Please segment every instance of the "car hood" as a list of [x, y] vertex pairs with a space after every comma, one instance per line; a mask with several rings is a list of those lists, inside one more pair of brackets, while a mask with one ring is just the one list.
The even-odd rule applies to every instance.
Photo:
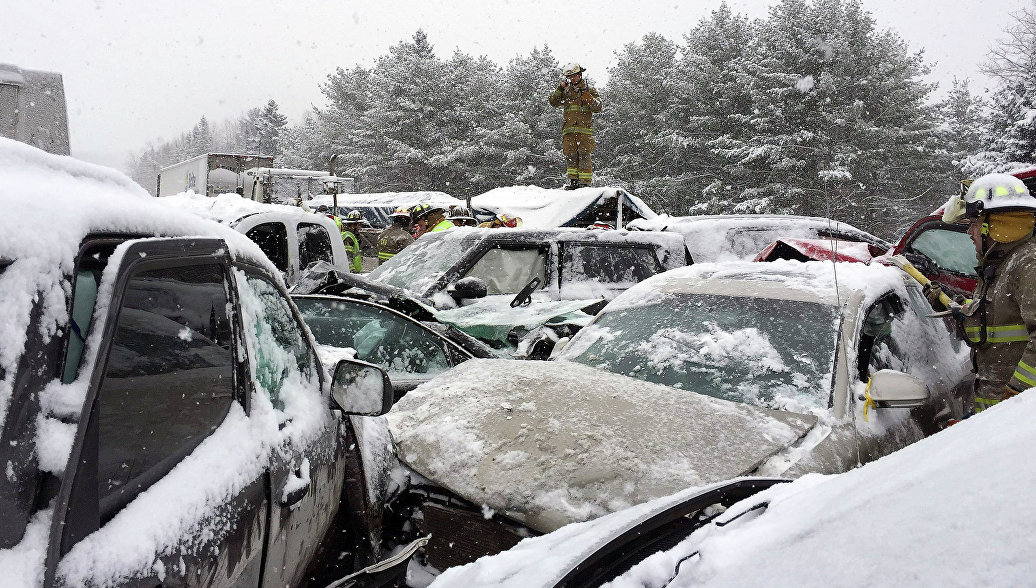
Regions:
[[693, 486], [700, 486], [752, 472], [763, 460], [799, 439], [816, 421], [815, 417], [753, 407], [646, 382], [567, 361], [471, 360], [415, 389], [395, 405], [388, 418], [399, 458], [413, 470], [460, 496], [543, 533], [573, 522], [587, 520]]

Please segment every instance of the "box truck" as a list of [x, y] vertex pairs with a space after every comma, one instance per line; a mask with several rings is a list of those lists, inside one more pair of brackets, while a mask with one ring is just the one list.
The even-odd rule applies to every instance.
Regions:
[[354, 193], [356, 181], [352, 178], [342, 178], [331, 175], [324, 171], [259, 167], [245, 170], [242, 174], [242, 195], [246, 198], [265, 203], [296, 205], [310, 201], [315, 197], [327, 194], [337, 194]]
[[273, 163], [273, 156], [207, 153], [161, 169], [158, 177], [157, 196], [166, 196], [185, 192], [190, 190], [197, 194], [212, 196], [223, 193], [239, 193], [243, 185], [242, 178], [243, 172], [250, 168], [271, 167]]

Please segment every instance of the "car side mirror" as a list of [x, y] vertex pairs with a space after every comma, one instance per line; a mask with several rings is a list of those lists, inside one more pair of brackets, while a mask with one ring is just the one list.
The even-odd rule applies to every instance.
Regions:
[[869, 396], [878, 408], [910, 408], [920, 406], [929, 399], [930, 393], [928, 387], [920, 378], [894, 370], [884, 369], [874, 373], [871, 377], [869, 387]]
[[391, 409], [394, 399], [392, 384], [386, 372], [376, 366], [357, 361], [341, 360], [336, 364], [331, 386], [331, 396], [337, 406], [347, 414], [365, 416], [377, 416], [387, 413]]
[[459, 302], [462, 299], [474, 299], [486, 297], [488, 293], [488, 288], [485, 282], [480, 278], [473, 276], [469, 276], [459, 280], [448, 289], [449, 295]]

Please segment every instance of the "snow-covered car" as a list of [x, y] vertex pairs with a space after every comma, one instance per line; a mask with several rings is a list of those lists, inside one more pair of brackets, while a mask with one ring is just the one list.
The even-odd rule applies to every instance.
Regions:
[[431, 322], [424, 323], [378, 303], [342, 296], [292, 294], [292, 298], [319, 345], [342, 349], [352, 349], [355, 358], [379, 366], [389, 374], [396, 399], [435, 376], [474, 357], [487, 358], [496, 356], [489, 347], [447, 325]]
[[521, 217], [524, 227], [544, 229], [562, 227], [586, 228], [597, 222], [607, 223], [613, 228], [621, 228], [635, 219], [653, 219], [658, 215], [639, 198], [620, 188], [608, 187], [588, 187], [572, 190], [546, 189], [530, 185], [497, 188], [472, 198], [471, 203], [474, 213], [479, 220], [486, 220], [506, 214], [513, 217]]
[[[364, 470], [363, 419], [343, 415], [380, 415], [392, 404], [387, 375], [375, 366], [350, 360], [338, 361], [331, 376], [318, 359], [315, 343], [292, 304], [276, 269], [252, 241], [225, 226], [164, 206], [120, 173], [0, 139], [0, 400], [0, 555], [4, 585], [83, 586], [151, 585], [294, 586], [329, 548], [356, 554], [341, 569], [343, 575], [376, 557], [380, 520], [370, 516], [371, 494]], [[53, 210], [62, 210], [62, 223], [53, 223]]]
[[350, 262], [337, 226], [333, 220], [322, 214], [311, 213], [297, 207], [277, 204], [266, 204], [247, 199], [235, 194], [226, 194], [210, 197], [189, 193], [161, 197], [157, 200], [165, 205], [187, 211], [228, 226], [255, 242], [281, 273], [288, 284], [295, 284], [304, 269], [315, 263], [322, 261], [349, 272]]
[[427, 234], [369, 274], [369, 279], [405, 290], [414, 296], [430, 300], [437, 307], [436, 318], [481, 339], [513, 349], [521, 336], [547, 323], [573, 332], [590, 319], [591, 314], [628, 287], [658, 273], [686, 265], [687, 257], [682, 239], [674, 234], [580, 229], [483, 229], [458, 228], [447, 231]]
[[[1035, 439], [1036, 393], [1030, 391], [930, 438], [850, 472], [829, 476], [808, 476], [783, 485], [776, 480], [739, 479], [703, 488], [693, 488], [587, 522], [569, 525], [545, 536], [526, 539], [510, 551], [444, 572], [430, 587], [435, 588], [493, 587], [500, 588], [589, 588], [606, 584], [612, 588], [768, 585], [825, 588], [831, 586], [929, 586], [1029, 585], [1036, 570], [1031, 529], [1036, 522], [1036, 504], [1020, 499], [1036, 484], [1036, 469], [1018, 465], [1027, 462]], [[999, 491], [989, 492], [991, 482]]]
[[932, 312], [917, 283], [900, 270], [880, 265], [777, 261], [772, 263], [732, 262], [689, 266], [648, 279], [615, 299], [561, 351], [559, 360], [542, 362], [470, 361], [407, 394], [388, 417], [399, 459], [416, 474], [413, 491], [400, 495], [398, 513], [411, 508], [420, 528], [434, 536], [428, 550], [430, 564], [440, 570], [514, 544], [525, 534], [546, 532], [684, 489], [745, 475], [796, 476], [811, 472], [838, 473], [878, 458], [936, 431], [962, 416], [970, 369], [966, 349], [939, 320], [927, 317]]
[[694, 263], [738, 260], [751, 260], [776, 241], [783, 239], [831, 240], [842, 242], [861, 243], [868, 249], [869, 257], [880, 255], [891, 249], [891, 244], [851, 225], [825, 218], [787, 215], [710, 215], [675, 217], [662, 215], [652, 219], [641, 219], [630, 222], [626, 226], [629, 230], [674, 232], [683, 236], [690, 255]]

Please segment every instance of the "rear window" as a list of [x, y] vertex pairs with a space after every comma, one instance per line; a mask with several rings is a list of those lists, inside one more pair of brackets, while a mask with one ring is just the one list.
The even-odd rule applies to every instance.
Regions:
[[324, 261], [333, 264], [332, 246], [329, 234], [323, 226], [307, 223], [299, 223], [298, 230], [300, 268], [305, 268], [319, 261]]
[[288, 272], [288, 255], [287, 230], [281, 222], [261, 224], [249, 230], [245, 235], [256, 244], [281, 272]]

